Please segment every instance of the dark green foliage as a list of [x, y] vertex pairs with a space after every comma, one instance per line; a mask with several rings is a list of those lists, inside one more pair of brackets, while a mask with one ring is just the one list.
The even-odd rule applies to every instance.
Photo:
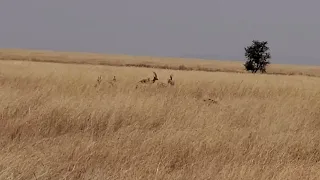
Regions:
[[265, 73], [266, 71], [266, 66], [271, 63], [270, 62], [268, 59], [272, 58], [271, 57], [269, 50], [268, 43], [267, 41], [260, 41], [254, 40], [253, 39], [252, 44], [253, 45], [245, 47], [245, 56], [247, 59], [247, 60], [244, 65], [247, 71], [252, 71], [250, 72], [255, 73], [258, 71]]

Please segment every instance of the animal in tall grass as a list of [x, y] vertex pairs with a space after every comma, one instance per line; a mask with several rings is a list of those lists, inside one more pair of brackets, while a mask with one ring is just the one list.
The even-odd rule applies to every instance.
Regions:
[[149, 78], [142, 79], [138, 82], [139, 84], [137, 85], [136, 86], [137, 89], [139, 86], [140, 83], [141, 86], [142, 84], [149, 85], [153, 84], [158, 80], [159, 80], [156, 72], [153, 72], [154, 76], [152, 80], [151, 80], [150, 76]]
[[[99, 76], [98, 77], [96, 81], [96, 83], [94, 87], [97, 87], [101, 85], [102, 81], [102, 76], [101, 75]], [[115, 84], [117, 80], [116, 81], [116, 76], [113, 76], [113, 78], [110, 82], [110, 80], [106, 82], [112, 86], [113, 86], [117, 85]]]
[[169, 80], [168, 78], [167, 83], [161, 82], [160, 81], [157, 85], [160, 87], [166, 87], [175, 85], [175, 83], [173, 79], [173, 75], [171, 73]]
[[151, 84], [156, 82], [158, 79], [158, 77], [156, 73], [154, 72], [153, 71], [154, 76], [152, 80], [149, 78], [143, 79], [138, 82], [140, 83], [147, 84]]
[[173, 79], [173, 75], [171, 73], [170, 77], [167, 82], [168, 82], [168, 84], [173, 86], [174, 84], [175, 86], [175, 83]]
[[115, 86], [117, 84], [115, 84], [117, 80], [116, 81], [116, 76], [113, 76], [113, 77], [112, 81], [108, 81], [108, 82], [111, 86]]
[[96, 81], [96, 85], [95, 83], [94, 87], [98, 87], [101, 83], [102, 81], [102, 77], [100, 76], [99, 75]]

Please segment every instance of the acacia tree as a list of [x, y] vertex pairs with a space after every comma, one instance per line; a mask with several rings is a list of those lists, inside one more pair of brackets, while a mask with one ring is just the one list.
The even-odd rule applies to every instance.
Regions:
[[245, 56], [247, 59], [247, 60], [244, 65], [247, 71], [252, 71], [250, 72], [255, 73], [258, 71], [262, 72], [260, 73], [265, 73], [266, 71], [266, 66], [271, 62], [267, 59], [271, 59], [271, 56], [269, 51], [268, 42], [266, 41], [260, 41], [254, 40], [253, 39], [252, 44], [253, 45], [245, 47]]

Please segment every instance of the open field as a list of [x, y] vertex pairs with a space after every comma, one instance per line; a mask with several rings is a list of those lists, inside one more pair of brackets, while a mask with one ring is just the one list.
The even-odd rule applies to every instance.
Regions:
[[[158, 57], [139, 56], [121, 55], [100, 54], [73, 52], [63, 52], [32, 50], [10, 49], [0, 49], [0, 60], [21, 60], [25, 61], [48, 62], [64, 63], [83, 64], [103, 65], [118, 66], [151, 67], [164, 69], [181, 70], [193, 70], [215, 72], [228, 72], [245, 73], [243, 65], [244, 61], [226, 61], [210, 60], [192, 59], [180, 58]], [[268, 74], [285, 75], [303, 75], [320, 77], [320, 66], [311, 66], [289, 65], [270, 64], [267, 69]], [[274, 63], [272, 59], [270, 63]]]
[[[320, 77], [249, 74], [218, 72], [180, 71], [169, 69], [157, 69], [130, 67], [100, 66], [34, 62], [26, 61], [0, 61], [0, 179], [156, 179], [235, 179], [282, 179], [295, 180], [320, 178]], [[165, 82], [170, 74], [174, 74], [175, 86], [161, 88], [155, 84], [136, 87], [137, 82], [143, 78], [152, 77], [152, 71], [158, 72], [160, 82]], [[117, 78], [116, 86], [111, 86], [107, 81], [111, 80], [114, 74]], [[94, 87], [98, 75], [102, 75], [102, 83], [96, 88]], [[209, 98], [217, 100], [216, 104], [202, 101]], [[56, 57], [56, 61], [70, 61], [60, 57]]]

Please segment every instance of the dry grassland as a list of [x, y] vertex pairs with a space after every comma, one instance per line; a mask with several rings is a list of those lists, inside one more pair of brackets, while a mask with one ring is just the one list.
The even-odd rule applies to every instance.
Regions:
[[[180, 71], [160, 69], [63, 64], [20, 61], [0, 61], [0, 179], [160, 179], [217, 179], [221, 180], [256, 179], [282, 179], [295, 180], [320, 178], [320, 78], [303, 76], [259, 75], [218, 72]], [[171, 73], [174, 74], [175, 86], [161, 88], [154, 84], [135, 88], [138, 81], [143, 78], [152, 77], [152, 71], [157, 71], [160, 81], [165, 82]], [[116, 86], [111, 86], [107, 81], [112, 79], [114, 74], [117, 78]], [[102, 74], [102, 83], [95, 89], [96, 78]], [[217, 104], [202, 101], [208, 98], [218, 100]]]

